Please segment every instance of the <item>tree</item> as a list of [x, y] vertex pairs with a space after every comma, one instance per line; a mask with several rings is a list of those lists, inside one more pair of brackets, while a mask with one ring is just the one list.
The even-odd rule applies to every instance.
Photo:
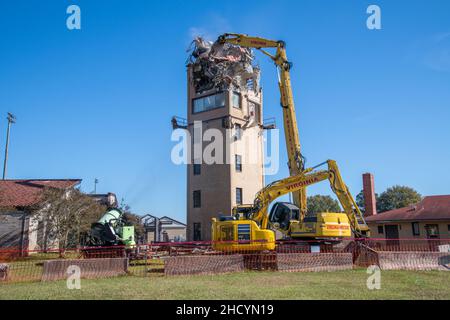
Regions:
[[307, 213], [309, 214], [313, 214], [321, 212], [340, 212], [342, 211], [337, 200], [334, 199], [330, 196], [319, 195], [315, 195], [307, 198]]
[[[362, 189], [357, 195], [355, 200], [357, 205], [362, 213], [366, 212], [365, 211], [365, 204], [364, 193]], [[376, 193], [375, 192], [376, 206], [377, 212], [379, 212], [379, 206], [378, 208], [379, 202], [379, 195]]]
[[60, 254], [63, 255], [66, 248], [78, 245], [82, 234], [89, 231], [92, 223], [96, 221], [104, 213], [106, 208], [95, 201], [95, 200], [76, 189], [65, 190], [67, 189], [45, 188], [42, 200], [32, 208], [31, 215], [39, 222], [35, 227], [43, 233], [44, 237], [43, 241], [45, 248], [48, 242], [48, 238], [52, 238], [58, 246], [60, 250]]
[[379, 212], [383, 212], [404, 207], [420, 202], [422, 197], [417, 191], [409, 187], [396, 185], [389, 188], [380, 195], [377, 201], [377, 209]]
[[[387, 211], [404, 207], [417, 203], [421, 200], [421, 196], [418, 192], [411, 188], [406, 186], [401, 186], [398, 185], [391, 187], [379, 195], [375, 192], [376, 204], [377, 213], [381, 213]], [[363, 213], [365, 212], [365, 206], [364, 195], [363, 190], [356, 196], [356, 202], [358, 206]]]

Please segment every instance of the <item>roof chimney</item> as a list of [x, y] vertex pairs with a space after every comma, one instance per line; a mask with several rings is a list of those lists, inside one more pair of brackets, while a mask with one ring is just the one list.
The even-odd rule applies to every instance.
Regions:
[[375, 215], [377, 214], [376, 207], [376, 201], [374, 183], [374, 178], [373, 174], [369, 173], [365, 173], [364, 175], [363, 173], [363, 189], [365, 208], [365, 216], [370, 216]]

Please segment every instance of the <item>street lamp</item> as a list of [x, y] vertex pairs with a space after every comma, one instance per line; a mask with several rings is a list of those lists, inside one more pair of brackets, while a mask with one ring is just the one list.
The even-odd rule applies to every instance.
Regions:
[[10, 132], [11, 124], [17, 123], [16, 122], [16, 118], [13, 114], [8, 112], [7, 114], [7, 118], [8, 122], [6, 138], [5, 155], [4, 159], [3, 176], [3, 180], [7, 179], [6, 178], [7, 166], [8, 154], [9, 142], [10, 136]]

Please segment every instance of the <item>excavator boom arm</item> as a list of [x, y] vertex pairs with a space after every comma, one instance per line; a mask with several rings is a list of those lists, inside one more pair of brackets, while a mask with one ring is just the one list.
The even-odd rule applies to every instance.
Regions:
[[308, 186], [319, 182], [328, 179], [332, 188], [349, 219], [351, 227], [357, 237], [362, 236], [361, 224], [366, 229], [368, 229], [361, 212], [356, 204], [347, 187], [343, 181], [336, 163], [334, 160], [327, 160], [328, 170], [313, 171], [312, 168], [306, 169], [303, 173], [273, 182], [261, 190], [257, 195], [254, 203], [252, 219], [261, 225], [261, 229], [267, 229], [268, 225], [268, 208], [271, 202], [279, 197], [294, 191], [301, 190]]
[[[302, 155], [294, 103], [290, 75], [291, 64], [287, 58], [284, 41], [278, 41], [266, 39], [258, 37], [253, 37], [243, 34], [227, 33], [220, 36], [217, 40], [221, 43], [228, 43], [249, 48], [254, 48], [260, 50], [271, 58], [277, 66], [279, 75], [279, 81], [278, 81], [281, 98], [281, 105], [283, 108], [283, 115], [285, 139], [288, 156], [288, 163], [290, 176], [295, 176], [304, 171], [304, 159]], [[300, 209], [301, 219], [303, 219], [307, 209], [307, 197], [305, 188], [301, 188], [293, 192], [293, 198], [294, 202]], [[262, 49], [265, 48], [276, 48], [276, 52], [274, 56]]]
[[328, 170], [330, 174], [329, 179], [331, 187], [333, 191], [336, 195], [338, 197], [339, 201], [343, 208], [344, 212], [346, 212], [350, 222], [352, 229], [356, 236], [362, 236], [361, 224], [366, 230], [369, 230], [365, 222], [363, 215], [350, 192], [349, 191], [341, 176], [340, 172], [335, 161], [331, 160], [328, 160]]
[[219, 42], [224, 43], [226, 42], [244, 47], [260, 49], [263, 48], [277, 48], [281, 42], [279, 41], [270, 40], [258, 37], [252, 37], [242, 34], [228, 33], [219, 36]]

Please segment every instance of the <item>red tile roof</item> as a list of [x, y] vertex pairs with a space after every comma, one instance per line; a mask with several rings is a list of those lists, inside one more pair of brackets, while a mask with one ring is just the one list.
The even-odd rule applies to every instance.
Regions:
[[49, 180], [40, 179], [36, 180], [0, 180], [0, 207], [27, 207], [38, 203], [41, 197], [45, 187], [66, 189], [67, 188], [72, 188], [81, 183], [81, 179], [51, 179]]
[[429, 220], [450, 220], [450, 195], [440, 195], [436, 196], [425, 196], [422, 201], [414, 205], [385, 212], [364, 218], [368, 222], [393, 221], [406, 221]]

